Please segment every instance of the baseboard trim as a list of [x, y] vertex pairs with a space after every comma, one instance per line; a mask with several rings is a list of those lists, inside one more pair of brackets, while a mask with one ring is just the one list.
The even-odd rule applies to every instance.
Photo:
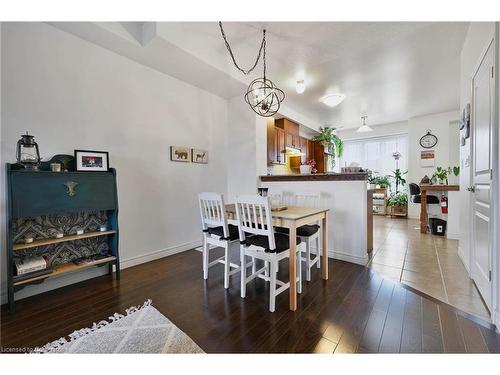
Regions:
[[[335, 259], [349, 262], [362, 265], [366, 265], [368, 261], [368, 254], [366, 257], [362, 257], [354, 256], [351, 254], [346, 253], [338, 251], [329, 250], [328, 253], [328, 257], [331, 258]], [[194, 249], [195, 250], [202, 252], [202, 246], [200, 246]], [[211, 248], [215, 248], [215, 246], [211, 246]]]
[[368, 261], [368, 257], [367, 253], [364, 257], [355, 256], [349, 253], [338, 251], [329, 250], [328, 253], [329, 258], [345, 261], [352, 263], [363, 265], [366, 265]]
[[125, 259], [120, 261], [120, 267], [123, 269], [131, 267], [145, 263], [165, 257], [196, 248], [200, 246], [202, 240], [196, 240], [198, 241], [193, 241], [179, 245], [160, 250], [155, 251], [148, 253]]
[[460, 258], [470, 277], [470, 273], [469, 262], [468, 259], [467, 261], [465, 255], [462, 250], [460, 246], [458, 246], [458, 252], [459, 258]]
[[499, 331], [500, 329], [500, 311], [494, 311], [492, 315], [492, 324], [496, 326], [497, 331]]
[[[201, 240], [197, 240], [182, 244], [140, 255], [120, 260], [120, 268], [123, 269], [131, 267], [145, 263], [155, 260], [199, 247], [201, 243]], [[6, 304], [8, 300], [7, 296], [7, 292], [3, 292], [0, 296], [0, 304]], [[57, 289], [65, 285], [62, 285], [48, 290], [43, 291], [39, 293], [42, 293], [52, 290]], [[2, 286], [2, 291], [7, 289], [7, 285]], [[93, 278], [95, 276], [91, 276], [87, 279]], [[81, 272], [85, 272], [83, 269], [80, 273]], [[28, 298], [28, 296], [22, 298]], [[71, 283], [66, 284], [70, 285]]]

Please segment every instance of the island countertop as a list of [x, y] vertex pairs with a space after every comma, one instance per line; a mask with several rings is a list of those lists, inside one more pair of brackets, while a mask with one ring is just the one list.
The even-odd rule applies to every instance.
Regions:
[[368, 177], [367, 172], [363, 172], [359, 173], [328, 173], [306, 174], [296, 174], [276, 175], [272, 175], [260, 176], [260, 180], [263, 182], [268, 182], [301, 181], [366, 181]]

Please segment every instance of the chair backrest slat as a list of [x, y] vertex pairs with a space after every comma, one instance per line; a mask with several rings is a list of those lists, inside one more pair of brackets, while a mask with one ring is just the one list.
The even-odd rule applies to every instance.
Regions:
[[274, 230], [272, 224], [272, 217], [269, 198], [257, 195], [253, 196], [240, 196], [236, 198], [236, 210], [240, 240], [244, 241], [246, 233], [247, 234], [263, 235], [268, 237], [269, 245], [269, 249], [273, 250], [276, 249], [274, 234]]
[[321, 206], [321, 195], [320, 193], [312, 192], [299, 192], [295, 194], [295, 205], [298, 206], [314, 208], [320, 208]]
[[225, 211], [224, 199], [222, 195], [217, 193], [211, 192], [203, 192], [198, 195], [199, 201], [200, 210], [200, 214], [203, 230], [205, 230], [211, 227], [222, 226], [223, 228], [224, 237], [229, 237], [229, 230], [226, 212]]

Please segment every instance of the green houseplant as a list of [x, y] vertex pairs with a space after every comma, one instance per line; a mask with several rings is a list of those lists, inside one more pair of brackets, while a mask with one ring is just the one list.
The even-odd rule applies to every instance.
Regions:
[[321, 142], [325, 148], [325, 150], [335, 158], [340, 158], [343, 153], [343, 142], [339, 136], [335, 134], [335, 128], [329, 127], [320, 127], [319, 132], [320, 133], [313, 138], [314, 142], [315, 141]]
[[436, 180], [441, 184], [448, 184], [448, 175], [454, 174], [455, 176], [459, 176], [460, 168], [457, 166], [445, 168], [441, 167], [437, 167], [436, 170], [432, 176], [431, 180]]
[[387, 205], [389, 209], [390, 216], [402, 216], [407, 217], [408, 195], [404, 190], [403, 192], [396, 192], [390, 195], [387, 201]]
[[409, 172], [407, 171], [402, 172], [399, 168], [397, 168], [390, 177], [391, 178], [395, 181], [395, 193], [398, 193], [399, 191], [399, 187], [404, 187], [406, 184], [406, 179], [402, 176], [404, 176]]
[[378, 176], [373, 179], [373, 183], [380, 186], [380, 188], [390, 189], [390, 186], [391, 184], [388, 176]]

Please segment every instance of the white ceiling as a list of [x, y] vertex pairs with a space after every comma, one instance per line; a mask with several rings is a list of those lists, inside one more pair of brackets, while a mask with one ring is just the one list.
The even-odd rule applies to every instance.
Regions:
[[[266, 28], [268, 77], [286, 92], [285, 106], [320, 124], [349, 127], [359, 126], [361, 116], [366, 114], [370, 125], [399, 121], [420, 115], [458, 109], [459, 104], [460, 53], [469, 23], [444, 22], [432, 23], [410, 22], [257, 22], [253, 23], [224, 23], [225, 31], [239, 64], [248, 68], [254, 61], [260, 44], [262, 28]], [[245, 76], [234, 68], [221, 37], [217, 22], [143, 23], [128, 23], [113, 25], [102, 23], [69, 23], [53, 25], [139, 61], [154, 68], [227, 98], [243, 94], [247, 83], [263, 73], [261, 63], [252, 76]], [[320, 97], [329, 92], [340, 92], [346, 95], [345, 101], [333, 109], [319, 102]], [[295, 93], [295, 82], [299, 72], [305, 73], [307, 91], [301, 95]]]

